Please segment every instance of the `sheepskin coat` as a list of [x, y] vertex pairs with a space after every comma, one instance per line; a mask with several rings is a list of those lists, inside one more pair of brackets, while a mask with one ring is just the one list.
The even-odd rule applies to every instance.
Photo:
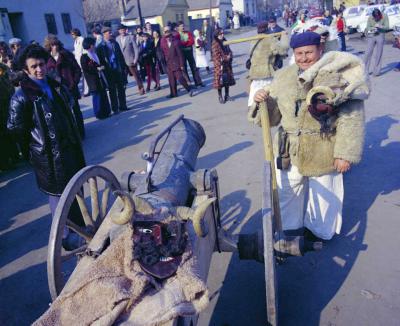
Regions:
[[267, 38], [263, 39], [258, 42], [254, 43], [253, 47], [255, 46], [251, 59], [251, 65], [249, 73], [250, 80], [264, 79], [272, 77], [274, 73], [274, 64], [277, 56], [287, 56], [288, 51], [289, 47], [289, 41], [287, 35], [283, 34], [280, 40], [274, 37], [272, 38]]
[[[294, 64], [276, 72], [273, 82], [268, 87], [270, 94], [267, 104], [270, 112], [270, 118], [272, 126], [280, 124], [288, 134], [289, 144], [289, 152], [292, 164], [296, 166], [303, 176], [320, 176], [334, 171], [334, 161], [336, 157], [357, 164], [361, 159], [364, 137], [364, 100], [350, 98], [339, 105], [340, 110], [334, 125], [337, 131], [329, 137], [321, 137], [320, 132], [320, 123], [312, 117], [308, 110], [306, 102], [307, 93], [315, 86], [311, 83], [300, 83], [301, 77], [298, 66]], [[276, 143], [274, 149], [278, 148]]]

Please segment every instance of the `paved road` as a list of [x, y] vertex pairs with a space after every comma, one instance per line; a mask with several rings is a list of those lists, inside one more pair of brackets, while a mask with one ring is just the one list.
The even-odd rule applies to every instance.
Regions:
[[[342, 234], [330, 242], [322, 252], [312, 253], [302, 258], [292, 258], [279, 268], [279, 317], [282, 325], [397, 325], [400, 317], [400, 275], [399, 234], [400, 179], [398, 171], [400, 164], [399, 92], [400, 74], [390, 70], [399, 58], [399, 52], [386, 44], [384, 54], [384, 75], [371, 79], [372, 95], [366, 103], [367, 126], [364, 159], [362, 163], [345, 176], [344, 222]], [[168, 89], [166, 80], [162, 80], [163, 90], [140, 97], [131, 85], [128, 89], [128, 103], [132, 110], [102, 121], [94, 120], [89, 99], [85, 98], [81, 103], [85, 118], [87, 135], [84, 145], [88, 164], [103, 164], [119, 176], [125, 171], [145, 167], [139, 155], [148, 148], [151, 138], [181, 113], [200, 122], [206, 130], [207, 142], [200, 154], [197, 168], [217, 168], [220, 176], [221, 200], [224, 226], [234, 232], [253, 232], [261, 227], [261, 169], [263, 156], [259, 129], [246, 122], [247, 80], [244, 64], [249, 48], [245, 43], [232, 46], [235, 56], [234, 70], [238, 81], [231, 91], [234, 102], [224, 105], [218, 103], [216, 92], [211, 88], [212, 76], [201, 72], [207, 86], [193, 98], [184, 95], [172, 100], [165, 99]], [[28, 165], [0, 176], [0, 325], [28, 325], [45, 311], [50, 299], [47, 287], [46, 270], [47, 241], [51, 222], [46, 196], [36, 189], [34, 177]], [[214, 254], [209, 282], [212, 299], [209, 307], [200, 319], [200, 326], [266, 325], [263, 264], [239, 260], [236, 254]], [[350, 44], [354, 52], [364, 50], [364, 41], [352, 40]]]

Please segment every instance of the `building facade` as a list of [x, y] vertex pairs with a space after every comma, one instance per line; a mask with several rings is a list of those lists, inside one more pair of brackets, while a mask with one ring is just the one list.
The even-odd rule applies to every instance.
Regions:
[[[223, 28], [227, 27], [229, 23], [229, 17], [233, 17], [232, 2], [231, 0], [211, 0], [211, 14], [214, 19], [214, 21], [218, 22], [219, 26]], [[189, 9], [188, 14], [191, 19], [204, 19], [210, 17], [210, 0], [187, 0], [189, 5]]]
[[232, 0], [233, 7], [233, 11], [234, 11], [249, 17], [254, 21], [259, 21], [265, 19], [265, 13], [266, 5], [267, 1], [263, 0]]
[[0, 13], [1, 17], [0, 24], [0, 40], [7, 41], [12, 37], [18, 37], [26, 44], [33, 40], [42, 44], [45, 37], [49, 33], [54, 34], [63, 42], [66, 48], [73, 49], [73, 41], [70, 32], [72, 28], [77, 28], [81, 30], [82, 34], [86, 34], [86, 30], [83, 12], [82, 0], [0, 0]]

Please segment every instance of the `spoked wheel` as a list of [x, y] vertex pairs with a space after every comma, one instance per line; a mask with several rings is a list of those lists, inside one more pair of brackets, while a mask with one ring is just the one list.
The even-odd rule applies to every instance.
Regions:
[[[112, 193], [116, 190], [120, 190], [120, 185], [114, 174], [109, 170], [101, 166], [89, 166], [82, 169], [70, 180], [62, 194], [55, 212], [52, 223], [49, 240], [47, 265], [48, 283], [51, 296], [54, 301], [59, 294], [75, 268], [77, 263], [78, 255], [84, 252], [110, 209], [116, 198]], [[72, 250], [68, 251], [63, 248], [63, 238], [67, 234], [74, 234], [76, 247]]]

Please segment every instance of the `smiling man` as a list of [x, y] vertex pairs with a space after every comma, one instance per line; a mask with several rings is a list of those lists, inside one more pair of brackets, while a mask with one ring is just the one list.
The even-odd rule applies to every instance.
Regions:
[[[272, 83], [264, 89], [258, 91], [253, 98], [256, 104], [266, 100], [272, 125], [280, 125], [276, 138], [275, 150], [279, 195], [283, 229], [303, 232], [309, 240], [323, 239], [328, 241], [336, 233], [340, 232], [342, 221], [342, 208], [344, 192], [343, 185], [343, 173], [349, 171], [352, 165], [360, 161], [363, 146], [364, 132], [364, 101], [355, 95], [357, 86], [350, 91], [349, 85], [363, 85], [367, 97], [369, 90], [365, 81], [365, 74], [362, 62], [351, 54], [332, 51], [322, 57], [321, 36], [311, 31], [293, 35], [290, 44], [294, 51], [295, 63], [276, 72]], [[348, 71], [349, 67], [357, 67], [357, 74], [341, 72]]]
[[[67, 87], [48, 76], [46, 63], [49, 57], [45, 49], [38, 45], [30, 45], [25, 48], [20, 57], [20, 65], [23, 69], [24, 73], [19, 86], [11, 99], [7, 124], [8, 129], [16, 139], [29, 139], [29, 156], [36, 178], [39, 189], [48, 194], [50, 209], [53, 217], [60, 197], [65, 187], [74, 174], [85, 166], [85, 161], [78, 129], [73, 113], [74, 100]], [[64, 249], [71, 250], [71, 243], [75, 241], [73, 233], [65, 232], [63, 242]], [[70, 218], [78, 225], [84, 225], [80, 214]]]

